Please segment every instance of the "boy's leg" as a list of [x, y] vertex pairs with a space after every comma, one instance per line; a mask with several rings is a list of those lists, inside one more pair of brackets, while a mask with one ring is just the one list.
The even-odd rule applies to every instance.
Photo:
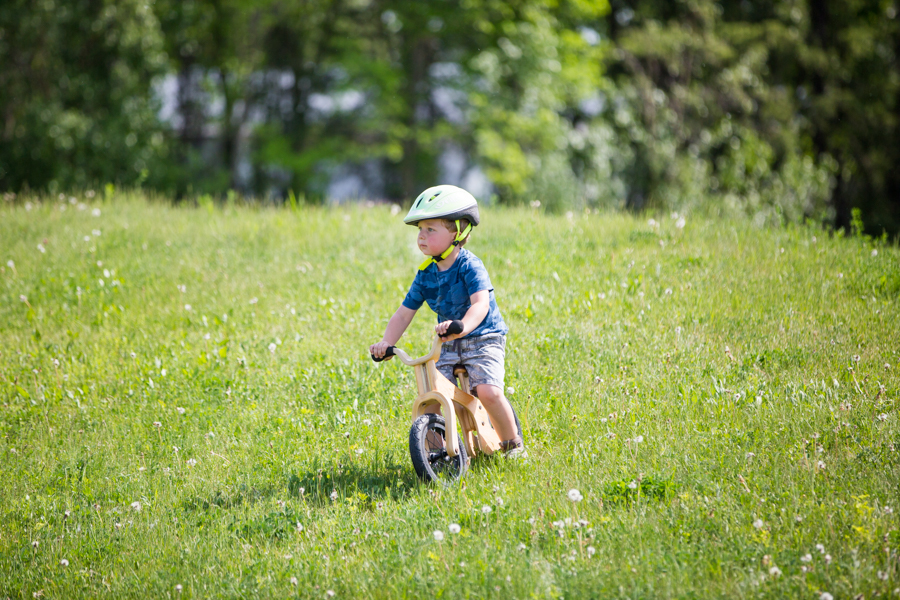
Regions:
[[481, 384], [476, 386], [476, 393], [489, 415], [498, 435], [502, 441], [512, 440], [518, 437], [518, 430], [516, 426], [515, 417], [511, 406], [500, 387], [489, 384]]

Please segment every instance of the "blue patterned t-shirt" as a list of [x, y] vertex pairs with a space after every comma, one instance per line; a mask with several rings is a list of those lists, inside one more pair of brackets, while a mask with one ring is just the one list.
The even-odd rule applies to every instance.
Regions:
[[481, 324], [465, 337], [472, 337], [490, 334], [505, 334], [509, 331], [500, 313], [489, 277], [482, 261], [466, 249], [461, 249], [454, 264], [443, 272], [439, 271], [436, 264], [432, 263], [425, 269], [418, 272], [402, 305], [412, 310], [418, 310], [425, 301], [436, 314], [439, 323], [448, 320], [462, 319], [471, 306], [470, 296], [477, 292], [485, 290], [489, 291], [489, 311]]

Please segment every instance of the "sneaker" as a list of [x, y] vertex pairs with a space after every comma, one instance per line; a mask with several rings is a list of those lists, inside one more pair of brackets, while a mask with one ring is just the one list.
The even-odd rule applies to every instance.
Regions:
[[504, 458], [514, 460], [523, 460], [528, 458], [528, 453], [524, 445], [520, 445], [512, 448], [503, 452]]
[[506, 459], [523, 459], [529, 457], [521, 436], [517, 436], [510, 440], [505, 440], [500, 443], [500, 449]]

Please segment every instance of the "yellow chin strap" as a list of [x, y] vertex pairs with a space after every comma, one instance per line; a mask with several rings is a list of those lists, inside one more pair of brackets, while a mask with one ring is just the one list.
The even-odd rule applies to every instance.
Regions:
[[447, 258], [459, 244], [471, 231], [473, 227], [470, 222], [464, 231], [460, 231], [459, 220], [456, 220], [457, 235], [452, 243], [444, 252], [439, 255], [430, 257], [423, 262], [419, 267], [420, 271], [424, 270], [429, 267], [432, 263], [437, 263]]

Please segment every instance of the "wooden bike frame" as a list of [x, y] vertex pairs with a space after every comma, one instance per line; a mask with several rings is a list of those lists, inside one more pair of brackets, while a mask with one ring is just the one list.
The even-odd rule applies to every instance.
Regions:
[[460, 388], [454, 385], [436, 369], [435, 363], [440, 357], [442, 341], [439, 336], [435, 336], [431, 351], [422, 357], [412, 359], [402, 350], [395, 348], [394, 353], [404, 364], [414, 368], [418, 392], [412, 407], [412, 420], [415, 421], [421, 415], [432, 412], [438, 407], [445, 419], [447, 454], [452, 457], [458, 456], [459, 451], [456, 433], [458, 424], [469, 457], [475, 456], [477, 450], [489, 455], [500, 449], [500, 441], [490, 422], [487, 412], [479, 399], [471, 394], [467, 375], [464, 369], [458, 369], [455, 374], [460, 382]]

